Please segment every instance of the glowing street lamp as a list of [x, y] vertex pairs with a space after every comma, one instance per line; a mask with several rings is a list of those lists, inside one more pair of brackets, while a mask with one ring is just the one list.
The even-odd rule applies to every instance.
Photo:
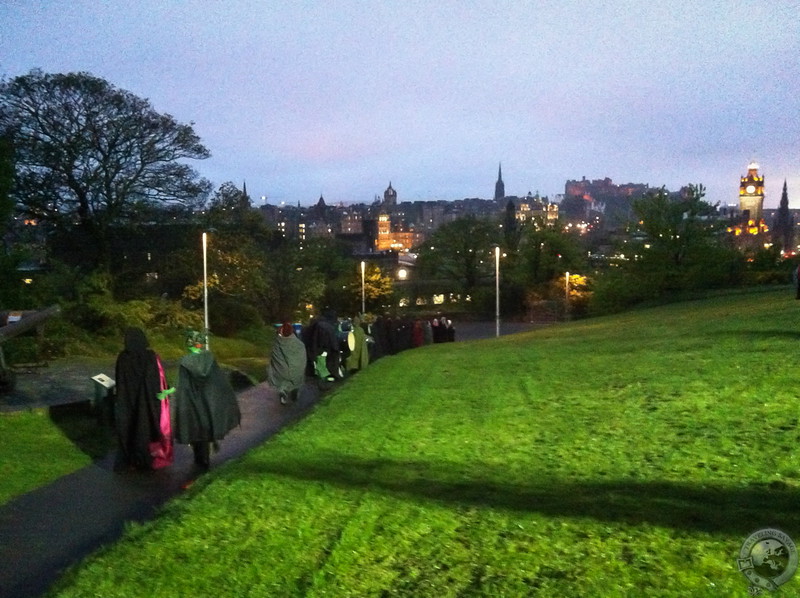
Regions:
[[499, 278], [500, 249], [499, 245], [495, 245], [495, 259], [496, 281], [496, 337], [500, 337], [500, 301]]
[[365, 312], [365, 261], [361, 261], [360, 265], [361, 269], [361, 310], [362, 316]]
[[208, 300], [207, 266], [207, 232], [203, 232], [202, 235], [203, 263], [203, 285], [204, 307], [204, 323], [205, 347], [207, 351], [209, 348], [209, 323]]

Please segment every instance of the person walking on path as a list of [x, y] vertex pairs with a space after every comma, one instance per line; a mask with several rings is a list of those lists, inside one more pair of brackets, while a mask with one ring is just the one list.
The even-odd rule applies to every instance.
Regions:
[[354, 347], [350, 354], [346, 360], [346, 367], [349, 372], [355, 372], [363, 369], [369, 365], [369, 348], [367, 339], [367, 335], [361, 323], [361, 317], [355, 316], [352, 322], [352, 331], [354, 338]]
[[179, 377], [175, 395], [174, 432], [176, 442], [192, 445], [195, 463], [206, 470], [210, 464], [210, 444], [216, 445], [231, 430], [240, 424], [241, 416], [236, 395], [229, 381], [220, 368], [213, 354], [205, 348], [205, 335], [194, 331], [188, 331], [187, 336], [187, 347], [189, 352], [181, 358], [179, 365]]
[[288, 400], [296, 401], [300, 387], [304, 384], [307, 361], [306, 347], [301, 340], [297, 337], [291, 324], [286, 320], [278, 330], [272, 349], [269, 364], [267, 370], [267, 382], [278, 391], [281, 404], [286, 404]]
[[313, 318], [309, 324], [303, 329], [302, 340], [307, 350], [307, 362], [311, 374], [329, 382], [334, 382], [339, 374], [340, 362], [339, 342], [337, 338], [337, 329], [338, 323], [335, 311], [329, 308], [325, 308], [319, 317]]
[[114, 402], [114, 425], [119, 447], [118, 458], [114, 469], [150, 469], [162, 467], [172, 462], [172, 441], [170, 434], [169, 393], [161, 362], [158, 356], [150, 347], [144, 332], [138, 328], [128, 328], [124, 335], [124, 348], [117, 357], [115, 369], [116, 394]]
[[794, 268], [792, 276], [796, 294], [796, 299], [800, 301], [800, 264], [799, 264]]
[[[140, 475], [120, 475], [112, 471], [115, 454], [111, 454], [53, 482], [0, 505], [0, 595], [4, 598], [39, 598], [62, 576], [67, 568], [103, 546], [118, 540], [130, 523], [140, 523], [157, 517], [163, 505], [184, 492], [203, 472], [194, 465], [189, 447], [175, 445], [175, 459], [170, 467]], [[213, 461], [221, 463], [240, 457], [289, 425], [308, 415], [320, 399], [319, 388], [313, 384], [305, 385], [297, 403], [281, 406], [272, 388], [266, 382], [239, 392], [238, 399], [243, 424], [229, 433]], [[85, 401], [85, 385], [63, 386], [59, 398], [65, 392], [73, 394], [75, 402]], [[67, 380], [68, 374], [55, 362], [51, 367]], [[38, 383], [33, 390], [44, 397], [48, 388]], [[88, 372], [80, 378], [84, 382]]]

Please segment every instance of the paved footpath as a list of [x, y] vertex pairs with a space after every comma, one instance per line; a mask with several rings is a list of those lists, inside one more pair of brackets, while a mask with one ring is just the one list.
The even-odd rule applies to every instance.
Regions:
[[[191, 448], [185, 445], [175, 445], [175, 462], [170, 467], [154, 472], [114, 473], [113, 468], [114, 453], [49, 485], [19, 497], [0, 508], [0, 598], [30, 598], [42, 595], [58, 578], [66, 567], [77, 562], [101, 546], [117, 540], [121, 535], [127, 522], [151, 520], [161, 505], [182, 492], [184, 486], [202, 473], [194, 466]], [[230, 432], [220, 444], [220, 451], [211, 457], [211, 469], [223, 462], [238, 456], [267, 439], [283, 427], [303, 417], [318, 402], [319, 394], [316, 385], [308, 384], [303, 388], [296, 403], [281, 405], [274, 390], [265, 383], [239, 393], [239, 402], [242, 415], [241, 426]]]
[[[191, 449], [184, 445], [175, 445], [175, 462], [169, 467], [155, 472], [117, 473], [113, 471], [114, 453], [49, 485], [21, 496], [0, 508], [0, 598], [32, 598], [40, 596], [57, 580], [64, 570], [102, 546], [119, 539], [127, 522], [139, 522], [151, 519], [162, 505], [181, 492], [186, 485], [201, 474], [194, 465]], [[220, 443], [220, 451], [211, 457], [211, 467], [241, 455], [309, 412], [318, 401], [321, 394], [315, 384], [306, 384], [296, 404], [281, 405], [274, 390], [265, 383], [238, 393], [243, 422]], [[35, 373], [35, 389], [29, 380], [20, 380], [20, 392], [10, 398], [11, 402], [26, 403], [28, 407], [52, 405], [71, 401], [68, 396], [77, 394], [85, 398], [89, 376], [99, 371], [96, 363], [87, 363], [75, 368], [69, 376], [45, 370]], [[494, 323], [465, 323], [456, 327], [456, 341], [494, 337]], [[504, 323], [501, 329], [503, 335], [529, 330], [538, 326], [524, 323]], [[19, 404], [0, 405], [0, 411], [20, 408]], [[43, 405], [34, 401], [44, 399]]]

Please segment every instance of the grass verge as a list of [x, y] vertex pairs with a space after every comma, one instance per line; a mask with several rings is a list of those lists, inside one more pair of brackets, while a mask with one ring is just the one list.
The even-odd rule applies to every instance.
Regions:
[[90, 557], [55, 584], [51, 597], [158, 595], [193, 596], [695, 596], [746, 595], [747, 582], [735, 565], [744, 538], [759, 527], [776, 527], [800, 539], [800, 467], [795, 449], [799, 436], [792, 356], [800, 336], [795, 327], [797, 303], [783, 291], [684, 303], [563, 325], [496, 340], [428, 346], [381, 360], [332, 393], [311, 417], [200, 480], [152, 522], [131, 526], [122, 541]]
[[[55, 479], [90, 464], [93, 458], [79, 449], [70, 438], [50, 417], [47, 409], [37, 409], [25, 411], [5, 413], [0, 414], [0, 434], [4, 437], [0, 447], [0, 505], [17, 496], [50, 482]], [[79, 416], [77, 421], [72, 421], [68, 424], [75, 433], [82, 436], [86, 434], [87, 419]], [[71, 415], [64, 418], [71, 419]]]
[[[0, 444], [0, 506], [12, 499], [83, 467], [106, 455], [116, 445], [113, 432], [84, 401], [47, 408], [39, 408], [0, 413], [0, 436], [4, 440]], [[227, 370], [237, 391], [265, 379], [268, 349], [263, 346], [272, 341], [270, 337], [261, 339], [263, 345], [251, 340], [215, 338], [213, 349], [223, 367]], [[170, 383], [177, 383], [177, 363], [184, 350], [180, 345], [160, 337], [150, 338], [153, 348], [161, 355]], [[97, 371], [104, 371], [112, 375], [118, 348], [106, 341], [106, 349], [101, 342], [95, 346], [92, 361], [98, 363]], [[73, 360], [61, 358], [51, 363], [50, 369], [68, 371]]]

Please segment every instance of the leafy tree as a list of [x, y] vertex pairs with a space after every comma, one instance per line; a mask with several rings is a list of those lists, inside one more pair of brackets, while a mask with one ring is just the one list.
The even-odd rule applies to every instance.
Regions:
[[508, 247], [501, 262], [501, 308], [505, 314], [519, 313], [533, 297], [539, 300], [549, 298], [552, 293], [550, 282], [559, 277], [563, 277], [566, 271], [577, 272], [585, 269], [584, 253], [575, 234], [568, 234], [559, 229], [550, 227], [542, 220], [537, 220], [527, 223], [521, 230], [517, 247]]
[[423, 276], [453, 279], [461, 283], [464, 292], [470, 292], [477, 286], [480, 277], [492, 275], [492, 245], [498, 241], [498, 229], [489, 222], [468, 216], [440, 226], [418, 250], [417, 267]]
[[715, 207], [702, 200], [704, 187], [690, 185], [680, 198], [671, 197], [664, 189], [649, 194], [633, 202], [633, 208], [638, 220], [638, 228], [646, 237], [637, 247], [634, 243], [626, 252], [630, 259], [619, 267], [608, 270], [596, 280], [592, 302], [592, 312], [603, 313], [620, 310], [645, 300], [658, 299], [666, 294], [696, 289], [733, 286], [743, 281], [744, 261], [742, 254], [726, 244], [719, 234], [724, 224], [714, 217]]
[[340, 313], [348, 312], [353, 309], [352, 295], [349, 290], [353, 275], [358, 267], [357, 263], [352, 257], [346, 244], [334, 239], [323, 237], [314, 237], [304, 242], [300, 257], [300, 264], [305, 270], [309, 269], [322, 275], [324, 282], [324, 292], [316, 301], [323, 307], [328, 307]]
[[[263, 266], [268, 260], [264, 250], [246, 236], [237, 235], [233, 232], [220, 230], [209, 235], [207, 239], [207, 287], [209, 310], [209, 325], [212, 333], [230, 335], [252, 325], [259, 325], [265, 316], [264, 297], [268, 290]], [[199, 236], [196, 248], [189, 248], [175, 253], [172, 266], [165, 274], [172, 287], [179, 280], [189, 280], [182, 292], [182, 299], [197, 310], [203, 306], [204, 288], [202, 254]]]
[[206, 158], [210, 155], [190, 125], [178, 123], [171, 115], [157, 113], [148, 101], [88, 73], [48, 74], [33, 69], [29, 74], [0, 82], [0, 135], [9, 136], [14, 146], [16, 175], [12, 196], [23, 212], [61, 230], [82, 233], [78, 238], [91, 245], [82, 255], [93, 255], [99, 265], [107, 266], [109, 258], [109, 233], [111, 226], [129, 218], [143, 207], [173, 202], [189, 203], [203, 201], [210, 185], [182, 160]]
[[274, 229], [269, 226], [261, 213], [253, 207], [251, 200], [245, 189], [240, 189], [232, 182], [228, 181], [221, 184], [218, 189], [214, 192], [204, 216], [201, 220], [207, 230], [215, 230], [224, 235], [229, 235], [243, 242], [251, 242], [258, 246], [261, 251], [266, 251], [277, 246], [281, 239]]
[[265, 282], [261, 298], [263, 310], [270, 321], [278, 322], [286, 318], [299, 318], [307, 313], [306, 305], [315, 306], [321, 301], [325, 292], [325, 276], [309, 258], [308, 254], [295, 243], [284, 241], [281, 245], [269, 252], [262, 266], [262, 271]]
[[565, 314], [571, 317], [581, 317], [586, 314], [592, 293], [590, 290], [590, 281], [585, 275], [577, 274], [570, 274], [568, 281], [566, 273], [548, 283], [551, 289], [549, 294], [551, 298], [558, 298], [563, 304], [563, 309]]
[[[392, 277], [384, 274], [376, 264], [365, 263], [364, 280], [364, 292], [365, 306], [367, 311], [372, 311], [379, 305], [392, 299], [394, 288]], [[355, 297], [358, 305], [358, 311], [360, 311], [362, 293], [361, 276], [360, 266], [357, 273], [353, 275], [349, 287], [351, 297]]]
[[581, 197], [577, 196], [565, 196], [559, 206], [559, 214], [564, 218], [570, 220], [585, 220], [587, 217], [587, 201]]
[[575, 271], [584, 267], [584, 261], [580, 245], [574, 236], [553, 228], [534, 224], [525, 228], [520, 243], [517, 275], [526, 286], [531, 286], [548, 282], [570, 270]]
[[505, 247], [510, 250], [516, 249], [519, 244], [521, 233], [520, 227], [516, 217], [516, 209], [513, 200], [508, 200], [505, 210], [503, 225], [503, 239]]
[[663, 189], [634, 202], [633, 207], [639, 221], [639, 227], [646, 235], [644, 246], [637, 252], [640, 257], [629, 266], [629, 270], [641, 278], [651, 280], [659, 291], [728, 286], [740, 283], [742, 255], [725, 244], [720, 234], [726, 224], [713, 217], [717, 208], [702, 200], [705, 192], [703, 186], [690, 185], [680, 198], [673, 199]]
[[252, 209], [251, 201], [248, 195], [244, 190], [240, 189], [230, 180], [221, 184], [210, 200], [210, 211], [229, 211], [234, 212]]
[[301, 254], [301, 261], [303, 266], [311, 266], [323, 273], [326, 279], [340, 281], [343, 277], [348, 279], [355, 267], [355, 263], [346, 244], [334, 239], [323, 237], [313, 237], [304, 242]]
[[[215, 233], [208, 235], [206, 255], [207, 267], [207, 286], [209, 294], [231, 297], [246, 302], [254, 303], [264, 285], [261, 269], [265, 256], [249, 239], [243, 239], [231, 234]], [[184, 250], [184, 256], [181, 261], [191, 264], [194, 282], [184, 289], [184, 298], [194, 302], [201, 301], [203, 296], [203, 269], [201, 250], [198, 238], [198, 247]]]
[[690, 185], [686, 194], [680, 200], [675, 200], [663, 189], [659, 190], [633, 202], [633, 209], [638, 219], [640, 229], [647, 235], [649, 251], [645, 252], [645, 258], [648, 262], [667, 264], [679, 267], [701, 256], [704, 249], [716, 242], [716, 234], [722, 227], [721, 223], [710, 218], [715, 212], [715, 207], [702, 200], [705, 191], [702, 185], [696, 186]]
[[250, 233], [254, 233], [259, 227], [264, 228], [265, 226], [263, 217], [253, 208], [250, 198], [246, 191], [237, 187], [233, 182], [228, 181], [221, 184], [212, 197], [206, 216], [206, 221], [209, 227], [220, 228], [236, 228], [240, 233], [246, 230]]

